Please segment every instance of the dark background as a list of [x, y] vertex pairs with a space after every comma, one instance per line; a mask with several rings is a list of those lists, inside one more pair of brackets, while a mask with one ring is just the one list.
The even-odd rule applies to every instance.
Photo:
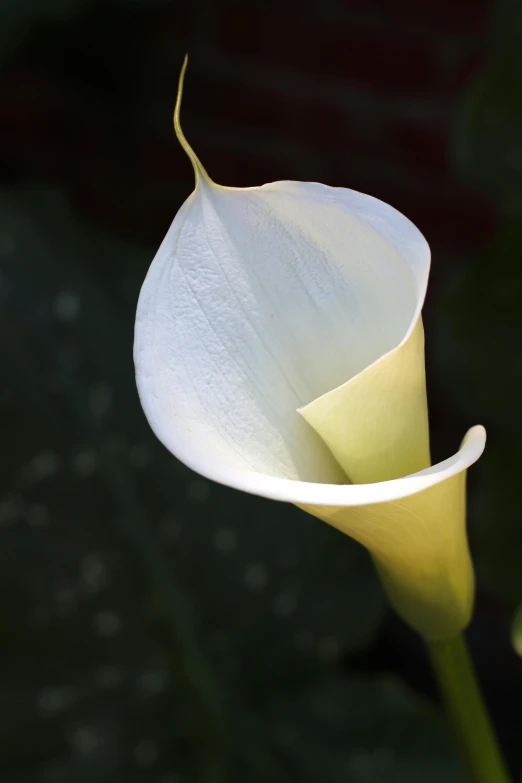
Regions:
[[0, 766], [4, 783], [185, 783], [273, 783], [438, 783], [464, 780], [442, 718], [421, 642], [388, 611], [366, 553], [351, 541], [293, 508], [254, 498], [208, 483], [181, 465], [156, 442], [140, 409], [132, 374], [133, 319], [140, 284], [173, 216], [194, 185], [190, 166], [174, 138], [171, 121], [178, 75], [185, 51], [191, 53], [182, 115], [185, 132], [212, 177], [221, 184], [250, 186], [277, 179], [315, 180], [369, 192], [405, 212], [425, 234], [433, 249], [433, 269], [426, 311], [429, 398], [435, 460], [453, 454], [468, 426], [481, 422], [489, 429], [487, 452], [471, 473], [469, 526], [478, 579], [477, 611], [468, 635], [504, 749], [515, 774], [521, 769], [522, 663], [510, 646], [510, 619], [522, 595], [521, 470], [522, 400], [522, 15], [519, 2], [479, 0], [323, 0], [318, 3], [149, 0], [2, 0], [0, 7], [0, 233], [1, 464], [0, 479]]

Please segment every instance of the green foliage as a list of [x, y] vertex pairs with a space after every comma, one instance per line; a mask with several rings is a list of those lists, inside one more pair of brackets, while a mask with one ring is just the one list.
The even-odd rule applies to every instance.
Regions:
[[522, 177], [521, 159], [522, 105], [519, 97], [522, 90], [522, 51], [520, 45], [520, 32], [522, 28], [522, 9], [518, 0], [501, 0], [495, 5], [494, 32], [489, 59], [485, 67], [470, 87], [459, 113], [455, 137], [456, 162], [463, 177], [481, 188], [504, 208], [520, 208], [521, 203]]
[[382, 781], [389, 783], [435, 783], [442, 780], [452, 782], [463, 781], [463, 775], [439, 716], [431, 707], [394, 679], [384, 677], [375, 679], [328, 676], [295, 693], [282, 691], [270, 705], [269, 720], [270, 729], [280, 753], [301, 783], [315, 783], [320, 780], [334, 780], [367, 783]]

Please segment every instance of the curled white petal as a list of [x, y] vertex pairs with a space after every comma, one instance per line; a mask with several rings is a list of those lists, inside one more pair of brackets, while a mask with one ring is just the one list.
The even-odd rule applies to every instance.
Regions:
[[297, 410], [343, 384], [403, 343], [416, 325], [424, 299], [430, 262], [429, 246], [414, 225], [398, 211], [372, 197], [349, 190], [312, 183], [278, 182], [252, 189], [224, 189], [202, 181], [178, 213], [148, 273], [139, 300], [136, 325], [135, 360], [140, 398], [152, 428], [169, 450], [200, 473], [240, 489], [296, 502], [301, 499], [282, 495], [270, 479], [319, 484], [344, 484], [347, 478], [320, 437], [303, 421]]

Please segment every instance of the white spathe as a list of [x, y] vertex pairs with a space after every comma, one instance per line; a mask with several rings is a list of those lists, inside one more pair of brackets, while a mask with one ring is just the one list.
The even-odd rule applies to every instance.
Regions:
[[[422, 633], [438, 639], [467, 623], [472, 606], [473, 580], [466, 540], [464, 506], [465, 470], [482, 454], [486, 434], [481, 426], [471, 429], [456, 456], [430, 467], [421, 311], [425, 297], [430, 261], [429, 247], [418, 229], [396, 209], [365, 194], [315, 183], [279, 182], [248, 189], [222, 188], [211, 182], [181, 133], [177, 100], [177, 134], [195, 165], [197, 187], [179, 211], [148, 272], [138, 303], [135, 339], [135, 359], [138, 389], [143, 407], [155, 434], [174, 455], [204, 476], [238, 489], [298, 505], [352, 535], [371, 550], [395, 607]], [[413, 601], [416, 579], [424, 580], [423, 588]], [[446, 575], [451, 560], [451, 569], [460, 568], [462, 577]]]

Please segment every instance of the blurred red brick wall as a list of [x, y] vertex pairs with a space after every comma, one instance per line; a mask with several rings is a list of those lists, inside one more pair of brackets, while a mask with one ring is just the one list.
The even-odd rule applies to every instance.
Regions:
[[186, 49], [190, 57], [183, 111], [184, 130], [214, 179], [222, 184], [249, 186], [276, 179], [316, 180], [358, 189], [387, 200], [414, 220], [430, 240], [450, 254], [475, 249], [491, 237], [494, 208], [476, 193], [459, 184], [451, 163], [450, 132], [461, 99], [487, 54], [491, 6], [490, 0], [329, 0], [311, 5], [269, 2], [259, 6], [236, 2], [146, 8], [110, 14], [99, 8], [68, 24], [38, 31], [13, 54], [0, 79], [0, 136], [7, 177], [52, 181], [65, 187], [81, 211], [115, 231], [158, 243], [182, 200], [192, 189], [192, 173], [174, 139], [171, 122], [178, 72]]

